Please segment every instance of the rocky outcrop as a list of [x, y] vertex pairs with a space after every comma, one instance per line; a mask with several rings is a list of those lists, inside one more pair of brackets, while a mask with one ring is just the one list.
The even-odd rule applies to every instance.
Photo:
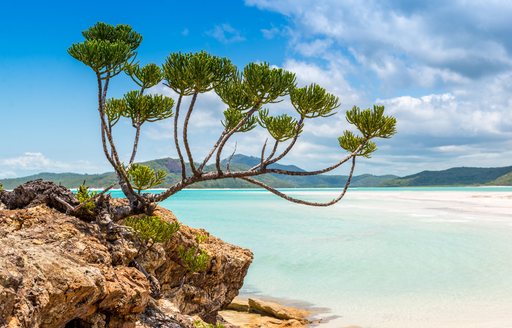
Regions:
[[[85, 327], [89, 328], [172, 327], [194, 327], [194, 322], [200, 318], [212, 322], [217, 319], [217, 312], [229, 303], [237, 295], [252, 259], [250, 251], [226, 243], [202, 230], [193, 229], [183, 225], [167, 244], [157, 244], [137, 261], [160, 283], [162, 299], [156, 300], [151, 297], [150, 285], [144, 274], [132, 266], [139, 245], [131, 232], [125, 229], [114, 238], [111, 232], [108, 236], [96, 223], [87, 222], [63, 213], [49, 191], [60, 187], [47, 184], [40, 195], [41, 190], [32, 192], [36, 188], [21, 188], [15, 197], [10, 193], [2, 193], [2, 200], [8, 209], [0, 209], [0, 327]], [[199, 233], [209, 236], [200, 245], [211, 257], [207, 270], [201, 273], [191, 273], [186, 270], [176, 250], [181, 245], [188, 248], [196, 243], [195, 237]], [[177, 220], [171, 211], [158, 209], [156, 214], [169, 221]], [[14, 199], [26, 199], [22, 202], [16, 201], [18, 205], [14, 206]], [[74, 200], [73, 194], [69, 194], [71, 204]], [[111, 201], [113, 208], [119, 202]], [[61, 196], [66, 190], [58, 190]]]
[[52, 182], [40, 180], [36, 180], [30, 181], [17, 187], [11, 192], [0, 192], [0, 203], [4, 204], [7, 209], [19, 209], [44, 204], [57, 209], [63, 212], [67, 211], [62, 202], [63, 201], [71, 205], [78, 205], [78, 202], [71, 191], [64, 187], [57, 185]]
[[44, 206], [39, 206], [27, 209], [7, 211], [0, 211], [0, 302], [0, 323], [9, 327], [63, 327], [67, 324], [94, 324], [98, 327], [128, 327], [137, 320], [137, 314], [143, 312], [149, 300], [149, 287], [144, 275], [134, 268], [128, 267], [113, 267], [110, 252], [103, 242], [100, 233], [94, 226]]
[[[214, 322], [217, 316], [217, 312], [228, 305], [238, 293], [253, 257], [250, 251], [224, 242], [216, 237], [210, 235], [204, 230], [195, 229], [182, 225], [171, 241], [165, 245], [159, 245], [146, 254], [143, 264], [146, 269], [159, 280], [163, 297], [172, 299], [182, 313], [190, 315], [197, 315], [209, 322]], [[181, 260], [176, 249], [180, 246], [187, 248], [196, 244], [195, 238], [196, 234], [208, 235], [207, 239], [201, 243], [201, 248], [209, 254], [210, 262], [206, 270], [200, 273], [190, 273], [182, 264]], [[159, 207], [155, 214], [169, 221], [176, 220], [172, 212]]]

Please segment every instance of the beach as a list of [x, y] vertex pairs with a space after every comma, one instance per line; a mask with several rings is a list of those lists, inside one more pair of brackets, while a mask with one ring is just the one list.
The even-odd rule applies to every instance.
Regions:
[[[226, 241], [254, 250], [255, 258], [240, 294], [277, 297], [286, 305], [297, 305], [297, 301], [303, 303], [303, 307], [317, 309], [315, 319], [323, 319], [319, 327], [448, 327], [474, 327], [503, 328], [512, 324], [512, 188], [407, 188], [351, 189], [344, 200], [337, 205], [326, 208], [313, 208], [287, 203], [261, 190], [188, 190], [161, 204], [172, 209], [182, 221], [193, 226], [203, 227]], [[296, 196], [314, 200], [328, 199], [337, 192], [331, 189], [295, 189], [285, 191]]]

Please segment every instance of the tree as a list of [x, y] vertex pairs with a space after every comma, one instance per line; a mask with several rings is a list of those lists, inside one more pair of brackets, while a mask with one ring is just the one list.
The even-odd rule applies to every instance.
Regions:
[[[297, 172], [273, 168], [269, 165], [284, 159], [297, 142], [305, 124], [310, 120], [333, 116], [340, 105], [339, 99], [317, 84], [299, 87], [293, 73], [280, 68], [271, 67], [268, 63], [250, 63], [240, 71], [226, 58], [217, 57], [203, 51], [195, 53], [171, 53], [161, 68], [155, 64], [141, 66], [136, 60], [136, 51], [142, 40], [141, 36], [128, 25], [113, 25], [98, 23], [82, 33], [85, 41], [73, 44], [68, 50], [69, 54], [91, 68], [95, 72], [98, 89], [98, 109], [101, 125], [100, 130], [104, 154], [117, 174], [121, 188], [129, 201], [132, 212], [150, 212], [154, 207], [154, 203], [165, 199], [185, 188], [202, 181], [232, 178], [240, 179], [266, 189], [276, 195], [292, 202], [315, 206], [328, 206], [336, 203], [344, 196], [350, 184], [358, 157], [369, 157], [377, 148], [373, 140], [377, 138], [389, 138], [396, 133], [396, 121], [394, 117], [384, 115], [384, 106], [377, 106], [362, 110], [356, 107], [346, 112], [346, 120], [358, 130], [358, 134], [346, 130], [338, 139], [340, 147], [348, 153], [343, 159], [328, 167], [313, 171]], [[134, 166], [142, 124], [168, 119], [173, 117], [174, 142], [181, 166], [181, 180], [160, 194], [140, 193], [144, 188], [166, 178], [145, 168], [141, 165]], [[266, 174], [276, 174], [302, 176], [316, 175], [332, 171], [347, 162], [351, 165], [349, 176], [339, 196], [327, 202], [313, 202], [293, 198], [254, 178]], [[198, 96], [208, 92], [215, 92], [226, 106], [222, 123], [224, 129], [206, 157], [199, 162], [194, 159], [188, 140], [188, 127]], [[268, 139], [262, 143], [260, 163], [247, 171], [231, 171], [229, 165], [222, 167], [221, 160], [225, 146], [235, 134], [248, 132], [258, 127], [265, 129], [273, 140], [272, 146], [267, 150]], [[131, 156], [126, 165], [119, 157], [113, 135], [113, 128], [121, 117], [130, 119], [135, 130]], [[108, 89], [111, 79], [123, 72], [131, 77], [140, 89], [126, 93], [122, 99], [107, 99]], [[286, 114], [271, 116], [271, 105], [281, 101], [287, 96], [297, 114], [296, 118]], [[146, 90], [160, 83], [176, 93], [176, 107], [173, 99], [158, 95], [145, 94]], [[211, 160], [215, 162], [215, 170], [206, 172], [205, 167]], [[179, 134], [179, 116], [183, 110], [185, 116]], [[191, 99], [188, 108], [182, 108], [183, 101], [187, 98]]]

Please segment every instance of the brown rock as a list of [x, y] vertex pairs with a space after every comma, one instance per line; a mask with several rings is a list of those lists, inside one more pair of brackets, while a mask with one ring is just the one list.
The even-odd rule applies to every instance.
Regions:
[[[217, 312], [230, 304], [243, 284], [243, 280], [252, 261], [253, 255], [251, 251], [227, 243], [211, 235], [204, 230], [195, 229], [182, 225], [170, 242], [164, 245], [157, 245], [153, 251], [148, 252], [142, 263], [148, 272], [155, 276], [159, 280], [163, 296], [173, 301], [184, 315], [197, 315], [206, 321], [211, 322], [216, 320]], [[207, 271], [193, 274], [188, 272], [182, 264], [177, 251], [178, 246], [190, 247], [196, 244], [195, 237], [198, 233], [209, 236], [200, 246], [210, 255], [210, 262]], [[169, 221], [175, 221], [176, 219], [172, 212], [166, 209], [158, 208], [155, 214]]]
[[102, 243], [101, 236], [94, 226], [44, 206], [39, 206], [26, 209], [10, 211], [0, 211], [0, 297], [0, 326], [5, 324], [9, 327], [61, 327], [73, 320], [80, 322], [98, 321], [102, 313], [109, 325], [102, 327], [128, 327], [134, 324], [136, 319], [134, 315], [143, 311], [149, 299], [149, 287], [145, 278], [140, 272], [132, 268], [113, 268], [108, 248]]
[[241, 328], [263, 328], [261, 327], [270, 328], [303, 328], [307, 327], [307, 323], [296, 320], [295, 319], [285, 320], [278, 319], [273, 317], [265, 316], [255, 313], [232, 311], [234, 310], [224, 310], [219, 312], [219, 313], [227, 322]]
[[293, 319], [295, 320], [304, 321], [309, 314], [307, 311], [290, 307], [287, 307], [274, 302], [264, 301], [256, 299], [248, 298], [249, 307], [249, 311], [258, 313], [263, 315], [268, 316], [274, 317], [278, 319], [287, 320]]
[[237, 297], [235, 297], [232, 301], [226, 308], [227, 310], [231, 310], [241, 312], [249, 312], [249, 307], [248, 300]]

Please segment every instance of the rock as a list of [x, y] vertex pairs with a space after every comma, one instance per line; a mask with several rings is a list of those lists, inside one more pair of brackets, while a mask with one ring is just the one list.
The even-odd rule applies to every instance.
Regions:
[[274, 317], [278, 319], [287, 320], [294, 319], [292, 320], [305, 321], [309, 314], [307, 311], [290, 307], [288, 307], [272, 302], [249, 298], [248, 301], [249, 307], [249, 311], [257, 313], [267, 316]]
[[223, 310], [218, 313], [228, 322], [233, 325], [237, 327], [246, 328], [263, 328], [261, 327], [270, 328], [303, 328], [308, 327], [308, 324], [295, 319], [285, 320], [281, 320], [273, 317], [265, 316], [255, 313], [232, 311], [234, 310]]
[[[50, 183], [36, 181], [22, 186], [12, 192], [2, 193], [2, 200], [10, 208], [25, 207], [21, 209], [0, 209], [0, 327], [48, 327], [113, 328], [150, 327], [193, 328], [196, 315], [210, 322], [216, 321], [218, 311], [229, 304], [238, 293], [252, 259], [252, 253], [248, 250], [228, 244], [204, 231], [181, 225], [179, 232], [166, 244], [157, 244], [138, 261], [152, 275], [157, 278], [162, 290], [163, 299], [156, 301], [151, 298], [148, 280], [140, 271], [130, 265], [137, 254], [138, 242], [134, 235], [126, 228], [114, 238], [94, 222], [87, 222], [63, 213], [53, 196], [58, 195], [73, 204], [73, 195], [66, 189]], [[177, 253], [177, 248], [181, 245], [188, 247], [196, 244], [195, 238], [198, 233], [209, 235], [200, 246], [211, 256], [206, 272], [192, 274], [185, 269]], [[155, 214], [170, 222], [176, 220], [172, 212], [159, 208]], [[120, 207], [124, 205], [122, 201], [117, 201]]]
[[145, 278], [137, 269], [128, 267], [111, 267], [112, 260], [108, 248], [101, 242], [101, 236], [94, 226], [44, 206], [38, 206], [22, 210], [0, 211], [0, 306], [0, 326], [17, 327], [63, 327], [68, 323], [77, 326], [94, 323], [94, 327], [134, 327], [138, 314], [143, 312], [149, 300], [149, 287]]
[[235, 297], [232, 301], [226, 308], [227, 310], [231, 310], [241, 312], [249, 312], [249, 307], [248, 300], [237, 297]]
[[[179, 230], [166, 245], [158, 245], [151, 251], [146, 253], [142, 263], [146, 270], [157, 278], [160, 283], [163, 297], [172, 300], [183, 314], [196, 315], [208, 322], [216, 322], [217, 312], [230, 304], [242, 286], [244, 278], [254, 256], [251, 251], [229, 244], [209, 234], [205, 231], [181, 225]], [[178, 246], [190, 247], [196, 244], [195, 237], [198, 234], [208, 235], [207, 239], [199, 246], [210, 255], [210, 262], [206, 271], [201, 273], [190, 274], [183, 265], [177, 251]], [[166, 209], [158, 208], [154, 214], [170, 222], [177, 220], [172, 212]]]
[[23, 184], [17, 187], [11, 192], [4, 192], [0, 193], [0, 202], [4, 203], [8, 209], [19, 209], [44, 204], [52, 208], [57, 209], [62, 212], [66, 212], [66, 207], [57, 199], [59, 199], [73, 206], [75, 206], [79, 204], [72, 192], [68, 189], [62, 186], [59, 186], [52, 182], [38, 179]]

